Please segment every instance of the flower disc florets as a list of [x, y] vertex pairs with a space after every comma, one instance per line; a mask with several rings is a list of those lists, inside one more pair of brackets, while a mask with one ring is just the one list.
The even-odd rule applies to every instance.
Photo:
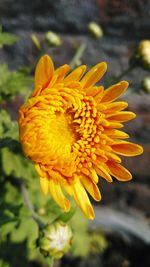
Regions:
[[97, 186], [98, 180], [98, 175], [112, 183], [112, 176], [121, 181], [129, 181], [132, 177], [130, 172], [120, 165], [122, 159], [117, 155], [130, 156], [134, 156], [142, 153], [141, 146], [119, 139], [129, 138], [128, 134], [116, 129], [123, 127], [122, 123], [135, 117], [134, 113], [127, 111], [123, 111], [127, 106], [127, 102], [113, 102], [128, 88], [128, 83], [123, 81], [104, 90], [103, 86], [95, 86], [95, 83], [102, 77], [106, 70], [106, 63], [100, 63], [95, 66], [82, 78], [87, 67], [83, 65], [72, 71], [67, 77], [66, 75], [69, 70], [69, 66], [65, 65], [55, 70], [51, 59], [47, 55], [42, 57], [37, 66], [35, 74], [35, 88], [31, 98], [20, 108], [19, 115], [20, 139], [25, 155], [33, 161], [40, 176], [41, 188], [46, 195], [49, 191], [55, 200], [65, 211], [69, 211], [70, 207], [70, 203], [63, 193], [62, 188], [73, 197], [88, 218], [94, 219], [94, 212], [85, 189], [90, 193], [93, 198], [97, 201], [101, 200], [101, 195]]

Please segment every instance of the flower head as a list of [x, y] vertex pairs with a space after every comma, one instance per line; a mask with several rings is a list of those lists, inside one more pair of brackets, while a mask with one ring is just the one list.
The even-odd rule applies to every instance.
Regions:
[[24, 105], [19, 109], [19, 117], [20, 139], [25, 155], [32, 160], [35, 164], [36, 169], [39, 174], [41, 187], [44, 194], [50, 193], [53, 198], [64, 211], [69, 211], [70, 207], [70, 203], [64, 195], [63, 190], [73, 197], [82, 210], [89, 219], [94, 219], [94, 212], [86, 191], [97, 201], [101, 200], [101, 195], [97, 185], [98, 181], [98, 175], [112, 183], [112, 176], [121, 181], [128, 181], [132, 179], [132, 176], [128, 170], [121, 165], [121, 160], [120, 155], [127, 156], [133, 156], [141, 154], [143, 150], [141, 146], [123, 140], [129, 137], [126, 133], [117, 129], [123, 127], [123, 122], [133, 119], [135, 114], [128, 111], [122, 111], [129, 105], [122, 101], [114, 102], [120, 95], [126, 91], [128, 84], [126, 81], [122, 81], [112, 86], [105, 90], [103, 86], [94, 86], [105, 73], [107, 66], [105, 62], [100, 63], [96, 65], [88, 72], [84, 75], [87, 66], [82, 65], [67, 75], [69, 69], [69, 65], [64, 65], [55, 70], [51, 58], [46, 55], [42, 57], [37, 65], [35, 73], [35, 88], [32, 95]]
[[40, 248], [41, 253], [46, 256], [50, 256], [56, 258], [61, 258], [69, 249], [71, 244], [72, 238], [73, 237], [72, 234], [71, 228], [66, 224], [60, 221], [56, 221], [55, 223], [46, 225], [40, 232], [40, 236], [38, 240], [38, 245]]

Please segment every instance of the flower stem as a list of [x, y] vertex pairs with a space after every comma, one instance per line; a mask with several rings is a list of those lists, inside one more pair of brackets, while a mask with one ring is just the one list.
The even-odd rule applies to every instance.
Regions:
[[71, 70], [72, 69], [74, 69], [74, 67], [75, 67], [80, 64], [77, 63], [79, 63], [82, 56], [86, 48], [86, 43], [82, 43], [78, 48], [75, 54], [70, 63]]
[[48, 267], [53, 267], [54, 265], [54, 258], [52, 257], [47, 257]]
[[24, 183], [21, 183], [20, 188], [21, 186], [21, 191], [23, 196], [24, 202], [26, 206], [30, 212], [32, 217], [36, 222], [38, 225], [40, 229], [44, 229], [43, 228], [45, 225], [40, 219], [36, 212], [35, 211], [33, 206], [31, 202], [30, 201], [26, 187]]

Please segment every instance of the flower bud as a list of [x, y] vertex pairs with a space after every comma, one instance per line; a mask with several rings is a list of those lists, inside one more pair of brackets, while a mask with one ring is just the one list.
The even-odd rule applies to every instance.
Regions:
[[69, 249], [71, 244], [72, 238], [72, 232], [69, 226], [66, 224], [60, 221], [58, 221], [53, 224], [50, 224], [46, 225], [44, 229], [40, 231], [40, 233], [38, 241], [38, 245], [42, 254], [45, 256], [49, 256], [59, 259], [57, 258], [61, 258]]
[[54, 46], [60, 46], [62, 43], [62, 41], [60, 37], [55, 33], [51, 31], [48, 31], [45, 36], [46, 40], [47, 41], [49, 45]]
[[142, 82], [144, 90], [148, 93], [150, 94], [150, 77], [145, 77], [147, 78], [144, 78], [143, 82]]
[[88, 25], [88, 29], [91, 34], [96, 38], [101, 38], [103, 36], [103, 32], [101, 28], [98, 24], [94, 22], [90, 22]]
[[34, 44], [39, 51], [41, 49], [41, 45], [39, 40], [37, 36], [35, 34], [31, 34], [31, 39]]
[[150, 69], [150, 40], [144, 40], [140, 42], [138, 49], [138, 53], [143, 64], [146, 69]]

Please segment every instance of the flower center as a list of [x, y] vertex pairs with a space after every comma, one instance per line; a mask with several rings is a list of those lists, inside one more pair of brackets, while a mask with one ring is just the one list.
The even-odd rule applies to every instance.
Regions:
[[73, 118], [72, 114], [66, 111], [65, 113], [57, 112], [55, 114], [56, 117], [52, 120], [51, 120], [49, 125], [50, 131], [50, 139], [53, 140], [53, 141], [58, 148], [59, 150], [62, 145], [66, 145], [66, 152], [71, 152], [71, 148], [72, 144], [78, 140], [79, 136], [75, 129], [75, 123], [73, 123]]
[[[59, 99], [55, 100], [54, 96], [47, 97], [47, 95], [42, 97], [42, 99], [36, 98], [36, 103], [31, 103], [30, 109], [28, 109], [28, 116], [21, 130], [23, 133], [21, 134], [23, 147], [25, 154], [37, 164], [40, 164], [42, 170], [47, 173], [48, 177], [54, 176], [54, 171], [66, 178], [73, 177], [74, 172], [80, 175], [81, 170], [83, 172], [87, 168], [91, 168], [92, 164], [91, 161], [96, 161], [95, 149], [100, 140], [99, 136], [102, 130], [100, 125], [102, 118], [100, 115], [93, 97], [80, 94], [72, 96], [63, 92]], [[59, 177], [55, 178], [59, 180]]]

